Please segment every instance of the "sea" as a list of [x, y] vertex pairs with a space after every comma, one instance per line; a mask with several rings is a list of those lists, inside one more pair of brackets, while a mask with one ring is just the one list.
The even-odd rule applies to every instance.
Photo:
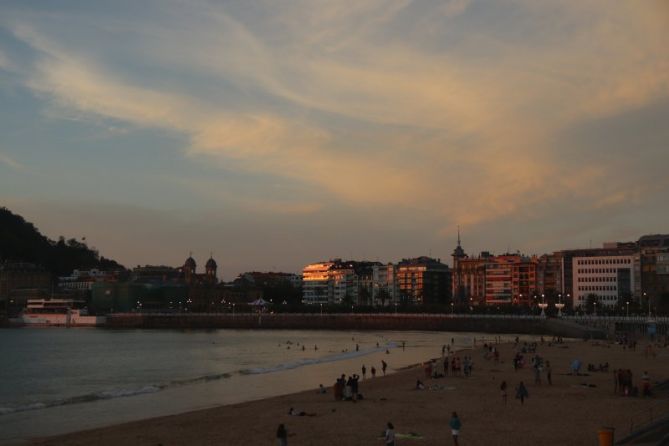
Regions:
[[453, 349], [472, 347], [474, 340], [493, 339], [495, 335], [476, 333], [382, 331], [232, 330], [112, 330], [96, 328], [53, 328], [0, 329], [0, 444], [21, 444], [31, 439], [165, 415], [264, 398], [332, 385], [340, 374], [361, 374], [361, 366], [366, 365], [368, 377], [373, 366], [381, 376], [381, 360], [386, 362], [390, 373], [441, 355], [442, 346], [453, 343]]

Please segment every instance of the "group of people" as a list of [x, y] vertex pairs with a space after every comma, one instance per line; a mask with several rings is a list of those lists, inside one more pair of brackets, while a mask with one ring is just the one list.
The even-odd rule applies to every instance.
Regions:
[[362, 398], [362, 394], [359, 393], [359, 386], [358, 382], [360, 377], [356, 374], [347, 377], [343, 373], [336, 381], [333, 388], [334, 398], [337, 401], [345, 400], [346, 401], [355, 401]]

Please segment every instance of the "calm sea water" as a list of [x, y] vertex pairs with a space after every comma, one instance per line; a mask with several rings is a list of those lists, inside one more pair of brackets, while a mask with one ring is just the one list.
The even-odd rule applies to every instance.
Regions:
[[442, 345], [454, 340], [457, 347], [470, 346], [473, 338], [492, 335], [454, 333], [231, 330], [195, 331], [139, 330], [125, 331], [97, 329], [28, 328], [0, 330], [0, 444], [15, 443], [30, 438], [74, 431], [122, 422], [274, 396], [317, 387], [321, 383], [329, 387], [340, 373], [360, 373], [361, 365], [380, 367], [382, 359], [389, 363], [389, 372], [440, 355]]

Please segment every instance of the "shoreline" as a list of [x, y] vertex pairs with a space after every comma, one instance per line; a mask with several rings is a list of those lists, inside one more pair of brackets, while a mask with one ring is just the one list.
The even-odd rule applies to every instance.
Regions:
[[[595, 444], [599, 427], [610, 426], [616, 429], [615, 439], [619, 440], [628, 434], [631, 422], [642, 423], [644, 412], [667, 400], [669, 396], [664, 394], [647, 399], [614, 395], [612, 371], [616, 368], [632, 368], [636, 386], [644, 370], [648, 370], [653, 381], [669, 379], [669, 349], [657, 350], [657, 358], [645, 357], [642, 345], [633, 352], [615, 344], [575, 341], [564, 344], [540, 345], [536, 352], [552, 363], [553, 384], [534, 385], [532, 369], [524, 368], [515, 373], [510, 362], [515, 352], [513, 344], [495, 344], [500, 352], [500, 362], [484, 359], [482, 345], [458, 351], [460, 356], [473, 356], [474, 368], [472, 377], [450, 376], [440, 379], [425, 379], [424, 371], [416, 366], [382, 377], [360, 381], [360, 391], [365, 397], [356, 403], [333, 400], [332, 383], [325, 383], [327, 395], [318, 394], [316, 389], [263, 399], [136, 421], [57, 436], [31, 440], [34, 445], [71, 445], [98, 444], [155, 445], [202, 444], [245, 445], [272, 444], [278, 423], [284, 423], [291, 433], [290, 444], [347, 445], [362, 445], [378, 443], [377, 437], [387, 422], [392, 420], [398, 433], [416, 432], [422, 436], [421, 445], [443, 444], [451, 440], [447, 425], [451, 411], [457, 411], [463, 422], [461, 440], [469, 444], [504, 444], [511, 441], [516, 444]], [[609, 362], [609, 373], [593, 372], [583, 376], [566, 376], [570, 362], [577, 357], [586, 365]], [[520, 380], [524, 381], [531, 395], [524, 405], [514, 398], [514, 388]], [[501, 402], [499, 385], [504, 379], [510, 388], [507, 406]], [[297, 417], [287, 415], [289, 407], [317, 415], [311, 417]], [[332, 381], [342, 373], [353, 374], [358, 370], [333, 370]], [[413, 390], [419, 377], [430, 390]], [[414, 440], [402, 439], [397, 444], [411, 444]]]

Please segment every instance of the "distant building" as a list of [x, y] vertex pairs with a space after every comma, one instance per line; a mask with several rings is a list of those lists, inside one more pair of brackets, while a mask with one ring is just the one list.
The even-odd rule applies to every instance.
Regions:
[[[581, 287], [588, 286], [587, 290], [582, 289], [578, 290], [579, 284], [573, 280], [578, 276], [574, 274], [574, 269], [582, 268], [583, 262], [580, 267], [573, 259], [579, 258], [582, 262], [588, 258], [598, 257], [599, 258], [631, 256], [632, 260], [630, 266], [632, 290], [631, 288], [631, 296], [634, 299], [639, 299], [641, 292], [641, 277], [640, 258], [638, 248], [635, 242], [625, 243], [605, 243], [602, 248], [575, 249], [556, 252], [555, 255], [561, 257], [562, 271], [563, 296], [571, 296], [571, 302], [567, 302], [576, 307], [584, 304], [585, 300], [579, 301], [576, 295], [578, 291], [581, 298], [595, 291], [589, 288], [595, 285], [587, 285], [582, 282]], [[598, 286], [605, 286], [601, 282]]]
[[372, 300], [371, 305], [376, 306], [385, 306], [399, 303], [400, 294], [397, 279], [397, 266], [391, 263], [386, 264], [377, 264], [372, 266]]
[[196, 273], [197, 265], [191, 254], [186, 260], [180, 270], [183, 276], [185, 283], [192, 286], [196, 285], [201, 286], [205, 285], [212, 286], [218, 284], [217, 271], [217, 264], [211, 255], [205, 265], [205, 274], [200, 274]]
[[38, 298], [42, 298], [48, 296], [51, 291], [52, 279], [50, 273], [40, 266], [32, 263], [20, 262], [6, 262], [0, 264], [0, 308], [11, 316], [16, 315], [26, 305], [27, 299]]
[[634, 264], [638, 256], [634, 254], [624, 255], [613, 255], [585, 256], [572, 256], [573, 305], [577, 307], [585, 305], [589, 295], [596, 296], [598, 305], [611, 307], [616, 305], [620, 299], [632, 299], [634, 287]]
[[640, 253], [641, 275], [641, 290], [642, 304], [647, 306], [648, 298], [652, 306], [657, 308], [664, 312], [669, 311], [669, 234], [660, 234], [658, 235], [647, 235], [643, 236], [638, 240], [638, 244]]
[[418, 258], [408, 259], [404, 259], [397, 264], [397, 279], [399, 291], [403, 299], [405, 299], [410, 303], [418, 305], [425, 304], [443, 304], [451, 302], [452, 293], [451, 276], [451, 271], [448, 266], [444, 264], [438, 259], [423, 256]]
[[310, 264], [305, 266], [302, 273], [302, 281], [303, 303], [308, 304], [328, 304], [334, 301], [332, 289], [333, 285], [330, 278], [330, 269], [335, 263], [333, 260], [326, 262], [319, 262]]
[[68, 291], [90, 291], [94, 283], [103, 282], [115, 282], [119, 281], [120, 275], [120, 271], [105, 271], [97, 269], [85, 270], [80, 270], [76, 269], [68, 276], [62, 276], [58, 278], [58, 286], [61, 290]]
[[490, 256], [486, 258], [485, 269], [485, 301], [487, 305], [501, 305], [506, 304], [531, 305], [536, 294], [536, 259], [516, 254], [507, 254], [496, 256]]

